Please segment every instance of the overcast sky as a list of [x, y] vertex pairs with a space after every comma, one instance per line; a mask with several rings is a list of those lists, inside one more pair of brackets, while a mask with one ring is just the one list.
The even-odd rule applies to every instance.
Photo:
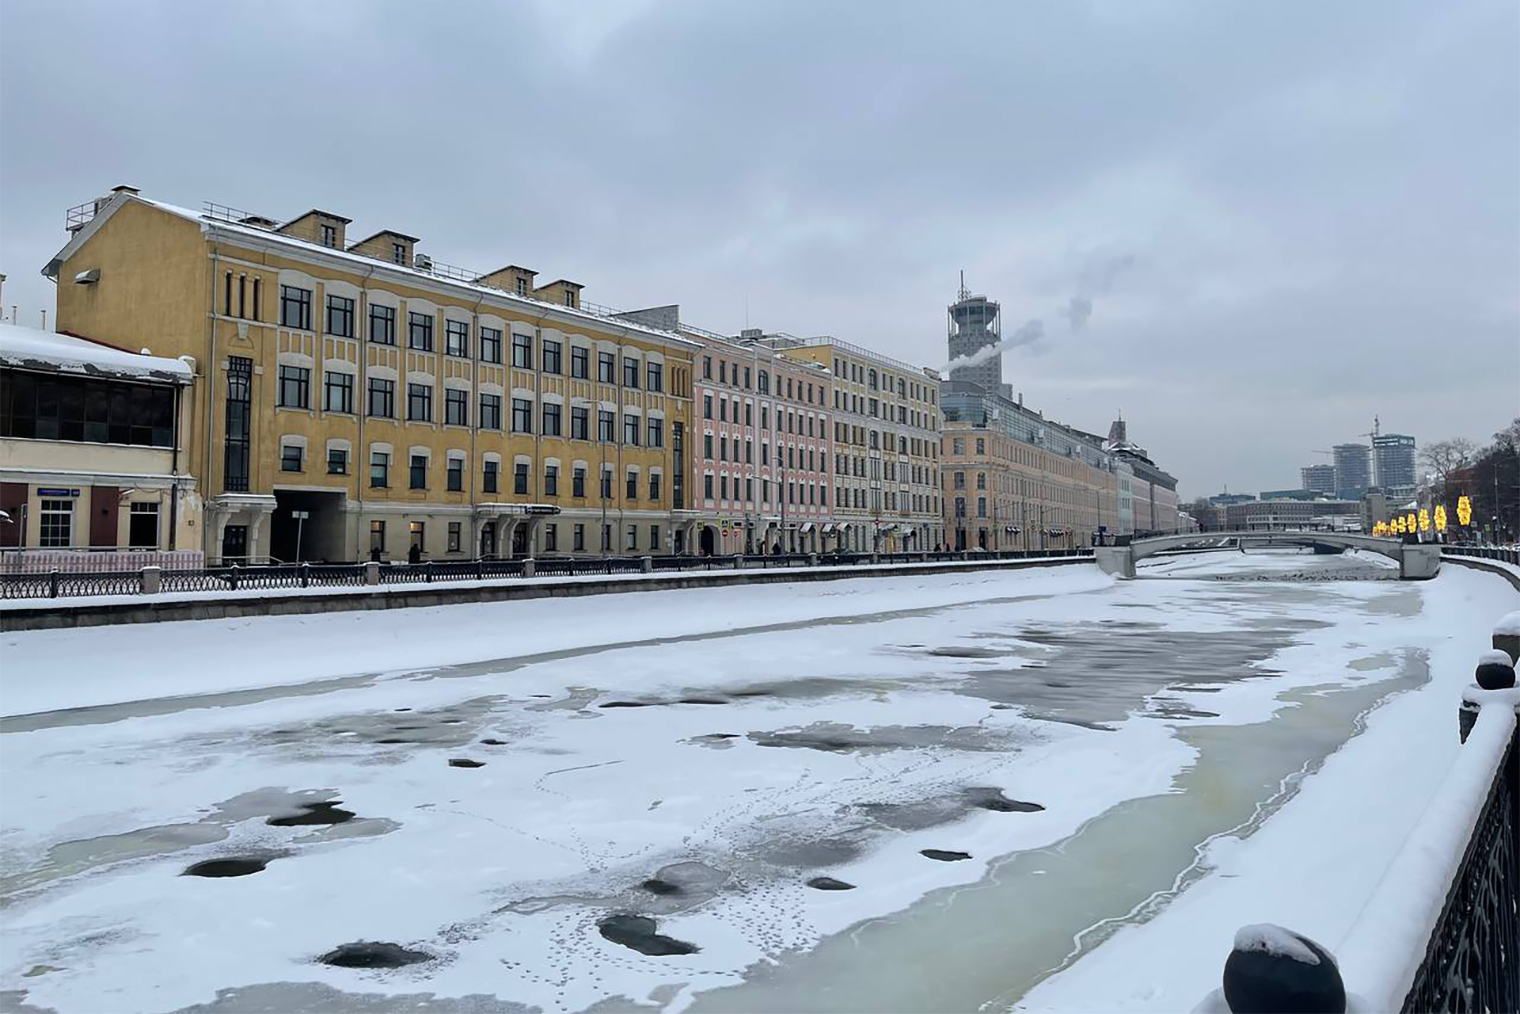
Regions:
[[[438, 260], [484, 270], [511, 262], [586, 284], [586, 299], [623, 308], [679, 302], [688, 322], [728, 333], [747, 326], [843, 338], [927, 366], [945, 362], [945, 312], [964, 268], [968, 286], [1002, 301], [1005, 333], [1039, 317], [1046, 339], [1004, 355], [1004, 378], [1047, 415], [1100, 432], [1121, 408], [1134, 438], [1180, 478], [1182, 494], [1297, 486], [1299, 466], [1381, 424], [1424, 441], [1460, 434], [1483, 440], [1520, 412], [1520, 3], [1276, 2], [743, 3], [714, 0], [412, 4], [0, 3], [0, 272], [25, 324], [54, 302], [40, 268], [65, 241], [64, 210], [123, 182], [187, 207], [211, 200], [284, 220], [315, 205], [354, 218], [353, 230], [399, 229]], [[1093, 298], [1091, 319], [1074, 331], [1061, 313], [1074, 295]]]

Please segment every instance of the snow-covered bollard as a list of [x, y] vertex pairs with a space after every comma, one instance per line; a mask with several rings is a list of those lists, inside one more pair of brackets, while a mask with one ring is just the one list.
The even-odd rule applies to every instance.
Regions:
[[161, 567], [149, 565], [142, 568], [140, 574], [140, 590], [143, 595], [157, 594], [161, 591], [162, 577]]
[[1494, 628], [1492, 640], [1493, 649], [1507, 653], [1512, 664], [1520, 664], [1520, 610], [1508, 614], [1501, 618]]
[[1337, 963], [1332, 955], [1315, 941], [1274, 924], [1259, 924], [1242, 927], [1236, 934], [1233, 949], [1225, 964], [1222, 987], [1223, 997], [1231, 1014], [1343, 1014], [1347, 1009], [1347, 996]]
[[1478, 686], [1485, 690], [1502, 690], [1514, 687], [1516, 682], [1516, 670], [1511, 656], [1502, 650], [1496, 649], [1482, 653], [1479, 657], [1475, 673], [1475, 678]]

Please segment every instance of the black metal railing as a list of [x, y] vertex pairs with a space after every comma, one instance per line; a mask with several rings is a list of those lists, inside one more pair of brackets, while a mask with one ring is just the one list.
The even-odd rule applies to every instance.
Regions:
[[[368, 581], [366, 564], [279, 563], [266, 565], [232, 565], [193, 570], [159, 570], [158, 590], [165, 593], [206, 592], [364, 586]], [[147, 579], [143, 570], [124, 571], [0, 574], [0, 598], [15, 599], [142, 594]], [[871, 554], [855, 553], [800, 554], [792, 553], [737, 556], [659, 556], [646, 558], [651, 572], [787, 568], [810, 566], [861, 566], [873, 563]], [[419, 563], [381, 563], [378, 567], [379, 585], [415, 584], [522, 577], [526, 569], [523, 559], [484, 559], [464, 561], [430, 561]], [[1092, 557], [1091, 549], [1051, 549], [1047, 550], [905, 552], [875, 554], [876, 564], [889, 564]], [[646, 557], [609, 556], [605, 557], [547, 557], [534, 560], [534, 576], [614, 575], [644, 572]]]
[[1441, 551], [1443, 555], [1468, 557], [1493, 560], [1520, 565], [1520, 549], [1500, 547], [1453, 545], [1443, 545]]
[[1456, 1011], [1520, 1011], [1520, 735], [1518, 731], [1511, 739], [1461, 861], [1422, 962], [1401, 1008], [1405, 1012]]

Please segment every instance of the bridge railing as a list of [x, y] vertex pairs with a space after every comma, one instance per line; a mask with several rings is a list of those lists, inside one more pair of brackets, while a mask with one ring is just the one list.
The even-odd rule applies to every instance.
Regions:
[[1493, 560], [1508, 563], [1514, 565], [1520, 565], [1520, 549], [1508, 547], [1495, 547], [1452, 545], [1442, 545], [1442, 554], [1448, 556], [1457, 556]]
[[1495, 650], [1480, 656], [1475, 683], [1463, 692], [1457, 727], [1463, 746], [1447, 776], [1334, 955], [1318, 943], [1283, 927], [1264, 925], [1243, 927], [1225, 964], [1221, 986], [1194, 1009], [1201, 1012], [1266, 1011], [1334, 1012], [1355, 1011], [1448, 1012], [1520, 1010], [1520, 720], [1520, 690], [1515, 687], [1515, 663], [1520, 660], [1520, 614], [1511, 614], [1494, 631]]

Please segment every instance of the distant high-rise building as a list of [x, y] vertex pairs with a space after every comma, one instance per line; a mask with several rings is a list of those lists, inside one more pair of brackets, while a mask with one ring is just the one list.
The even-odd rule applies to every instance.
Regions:
[[[948, 308], [948, 351], [952, 362], [971, 356], [983, 349], [1001, 342], [1000, 305], [982, 295], [973, 295], [965, 288], [963, 279], [956, 302]], [[989, 352], [986, 357], [973, 365], [955, 366], [949, 372], [950, 381], [974, 383], [987, 393], [1011, 398], [1011, 389], [1003, 384], [1001, 370], [1001, 352]]]
[[1413, 496], [1416, 484], [1415, 460], [1416, 456], [1416, 441], [1412, 436], [1396, 434], [1381, 434], [1373, 437], [1372, 441], [1376, 483], [1391, 498], [1398, 499]]
[[1301, 488], [1318, 493], [1332, 494], [1336, 493], [1336, 476], [1334, 464], [1318, 464], [1301, 468]]
[[1371, 485], [1370, 450], [1367, 444], [1338, 444], [1332, 448], [1335, 473], [1336, 495], [1348, 499], [1360, 499]]

